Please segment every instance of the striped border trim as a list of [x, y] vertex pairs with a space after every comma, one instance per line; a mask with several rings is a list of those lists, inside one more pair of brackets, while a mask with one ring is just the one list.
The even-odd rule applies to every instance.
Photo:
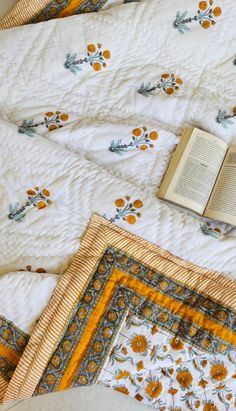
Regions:
[[2, 403], [4, 395], [7, 389], [8, 383], [0, 374], [0, 404]]
[[20, 0], [16, 5], [0, 22], [0, 30], [6, 29], [22, 25], [28, 22], [32, 19], [39, 13], [41, 12], [41, 10], [49, 4], [51, 0]]
[[202, 268], [172, 255], [168, 252], [153, 244], [114, 225], [98, 215], [93, 215], [89, 227], [82, 240], [80, 248], [67, 272], [62, 276], [47, 308], [38, 323], [33, 333], [7, 389], [3, 402], [8, 402], [32, 396], [47, 365], [63, 333], [74, 308], [84, 288], [87, 284], [91, 275], [95, 272], [101, 257], [108, 246], [116, 247], [151, 268], [198, 291], [207, 295], [232, 309], [236, 309], [236, 282], [217, 272]]

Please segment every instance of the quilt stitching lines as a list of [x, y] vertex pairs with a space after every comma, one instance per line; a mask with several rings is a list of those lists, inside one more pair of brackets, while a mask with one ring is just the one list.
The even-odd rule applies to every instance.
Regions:
[[[142, 264], [112, 248], [108, 248], [101, 261], [96, 272], [85, 291], [80, 303], [74, 311], [67, 329], [46, 370], [36, 390], [35, 395], [58, 390], [58, 386], [63, 389], [71, 385], [85, 385], [95, 381], [105, 360], [112, 336], [115, 335], [126, 310], [128, 309], [144, 317], [149, 321], [163, 328], [203, 350], [215, 354], [225, 354], [230, 352], [232, 340], [230, 336], [226, 338], [226, 334], [219, 332], [221, 325], [219, 324], [217, 334], [210, 332], [213, 328], [209, 326], [209, 331], [201, 327], [201, 321], [182, 317], [181, 308], [185, 301], [191, 311], [197, 300], [197, 295], [200, 300], [198, 307], [199, 312], [203, 306], [202, 315], [209, 324], [212, 322], [211, 318], [215, 315], [217, 321], [226, 322], [226, 309], [219, 311], [220, 306], [209, 299], [196, 293], [187, 293], [188, 289], [160, 274], [150, 270]], [[105, 284], [109, 284], [111, 276], [120, 272], [122, 277], [112, 285], [118, 288], [114, 296], [115, 304], [105, 304], [105, 313], [102, 318], [95, 337], [89, 341], [90, 347], [83, 352], [83, 363], [79, 369], [71, 370], [67, 362], [76, 356], [77, 344], [80, 343], [79, 349], [83, 350], [87, 343], [81, 344], [82, 337], [87, 334], [86, 328], [93, 310], [102, 298]], [[159, 297], [160, 301], [153, 301], [138, 292], [135, 288], [135, 281], [154, 291], [158, 290], [163, 297]], [[171, 311], [164, 301], [170, 299], [179, 300], [180, 305], [176, 313]], [[233, 320], [235, 325], [235, 314], [230, 310], [227, 319]], [[172, 287], [172, 294], [169, 286], [169, 280]], [[187, 316], [187, 306], [184, 310]], [[195, 315], [200, 316], [195, 309]], [[97, 319], [92, 326], [96, 326]], [[75, 365], [78, 366], [78, 358]], [[217, 328], [214, 320], [215, 328]]]

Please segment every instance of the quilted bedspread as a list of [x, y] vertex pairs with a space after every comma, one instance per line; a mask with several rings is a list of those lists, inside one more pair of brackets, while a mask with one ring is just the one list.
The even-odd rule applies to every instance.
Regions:
[[210, 132], [231, 143], [236, 142], [236, 66], [235, 62], [236, 16], [231, 0], [191, 2], [183, 0], [169, 4], [163, 0], [146, 2], [126, 4], [104, 11], [0, 31], [0, 346], [0, 400], [5, 402], [27, 397], [100, 382], [157, 409], [174, 411], [199, 409], [204, 411], [231, 410], [235, 406], [236, 286], [236, 231], [217, 237], [202, 232], [199, 218], [156, 199], [156, 193], [184, 126], [195, 126]]

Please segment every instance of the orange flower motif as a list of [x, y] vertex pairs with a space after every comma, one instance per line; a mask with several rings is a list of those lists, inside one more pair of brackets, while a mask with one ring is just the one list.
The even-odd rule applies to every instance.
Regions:
[[27, 192], [26, 192], [29, 196], [33, 196], [37, 194], [37, 192], [36, 191], [29, 189], [31, 190], [27, 190]]
[[97, 45], [93, 44], [89, 44], [87, 47], [87, 53], [86, 57], [78, 59], [77, 57], [77, 53], [72, 54], [72, 55], [68, 53], [66, 57], [66, 62], [65, 60], [64, 65], [65, 69], [70, 70], [72, 74], [77, 74], [82, 70], [81, 65], [82, 67], [86, 64], [88, 64], [96, 71], [100, 71], [101, 69], [106, 67], [106, 63], [105, 61], [110, 58], [111, 54], [109, 50], [105, 50], [103, 51], [101, 50], [102, 46], [99, 42]]
[[111, 55], [109, 50], [104, 50], [104, 52], [102, 54], [105, 59], [110, 59], [110, 57]]
[[189, 388], [191, 386], [193, 379], [192, 375], [189, 370], [185, 369], [180, 369], [177, 374], [176, 379], [180, 385], [184, 388]]
[[121, 350], [123, 354], [127, 355], [128, 353], [128, 351], [126, 347], [122, 347], [122, 350]]
[[133, 202], [133, 206], [136, 208], [138, 208], [138, 209], [143, 207], [143, 202], [140, 200], [136, 200]]
[[170, 388], [168, 391], [169, 394], [173, 396], [178, 392], [178, 390], [174, 388]]
[[127, 216], [126, 220], [128, 223], [132, 225], [136, 223], [136, 221], [137, 221], [135, 216], [131, 214]]
[[170, 341], [170, 344], [171, 348], [177, 351], [182, 350], [184, 347], [184, 345], [182, 341], [177, 337], [173, 337]]
[[9, 212], [8, 218], [17, 222], [22, 222], [26, 215], [25, 213], [27, 208], [34, 206], [38, 209], [42, 209], [46, 207], [53, 202], [48, 198], [50, 196], [50, 192], [46, 189], [41, 190], [40, 192], [39, 187], [34, 187], [34, 190], [30, 189], [26, 191], [26, 193], [28, 197], [28, 199], [24, 205], [20, 206], [20, 204], [16, 203], [13, 207], [12, 203], [9, 208], [10, 214]]
[[101, 352], [103, 350], [103, 346], [102, 343], [101, 343], [98, 341], [97, 340], [94, 344], [93, 349], [94, 347], [95, 352]]
[[41, 209], [46, 207], [46, 203], [43, 201], [39, 201], [41, 202], [38, 202], [36, 206], [37, 206], [38, 209]]
[[158, 136], [158, 133], [156, 131], [152, 131], [149, 135], [149, 138], [152, 140], [157, 140]]
[[161, 382], [157, 380], [154, 379], [149, 381], [145, 389], [146, 393], [150, 399], [155, 399], [159, 397], [161, 393], [163, 388]]
[[210, 402], [206, 402], [203, 408], [203, 411], [218, 411], [218, 408], [217, 407], [213, 402], [209, 401]]
[[146, 353], [148, 346], [148, 342], [145, 336], [143, 335], [135, 335], [131, 340], [130, 344], [133, 351], [133, 352], [138, 353], [142, 353], [140, 354]]
[[125, 199], [121, 198], [115, 200], [117, 214], [109, 220], [114, 223], [117, 220], [121, 219], [121, 218], [129, 224], [133, 225], [137, 222], [137, 218], [141, 218], [141, 214], [138, 210], [143, 207], [143, 203], [142, 201], [138, 199], [133, 202], [134, 203], [130, 202], [130, 196], [126, 196]]
[[120, 380], [121, 379], [130, 377], [130, 375], [131, 375], [129, 371], [123, 370], [125, 371], [120, 371], [116, 376], [116, 380]]
[[139, 361], [136, 365], [137, 369], [137, 371], [139, 371], [143, 369], [144, 367], [143, 361]]
[[138, 93], [142, 95], [148, 97], [146, 96], [152, 95], [155, 90], [163, 90], [167, 95], [171, 95], [175, 92], [179, 90], [179, 86], [183, 85], [183, 81], [180, 77], [176, 77], [174, 73], [165, 73], [163, 74], [162, 74], [160, 79], [156, 84], [146, 83], [148, 84], [142, 83], [141, 85], [139, 89], [138, 88]]
[[89, 44], [87, 47], [88, 52], [93, 53], [96, 51], [96, 46], [93, 44]]
[[201, 379], [198, 384], [200, 387], [205, 388], [208, 384], [208, 382], [206, 380], [202, 379]]
[[144, 151], [148, 149], [149, 148], [153, 148], [155, 147], [153, 143], [152, 142], [158, 138], [158, 133], [155, 131], [148, 132], [146, 127], [141, 127], [143, 128], [136, 128], [132, 130], [132, 140], [128, 143], [122, 144], [121, 140], [112, 140], [110, 144], [109, 151], [120, 154], [121, 155], [125, 152], [132, 150], [136, 150], [138, 149], [142, 151]]
[[211, 367], [210, 373], [212, 378], [217, 381], [221, 381], [225, 379], [227, 377], [228, 373], [227, 369], [226, 368], [223, 363], [220, 362], [215, 364]]
[[135, 397], [136, 400], [141, 401], [143, 400], [143, 398], [140, 394], [136, 394]]
[[200, 1], [198, 5], [198, 10], [197, 14], [193, 17], [186, 17], [187, 12], [182, 13], [178, 12], [176, 16], [175, 20], [173, 24], [173, 27], [179, 31], [179, 33], [183, 34], [190, 29], [188, 25], [189, 24], [194, 22], [198, 22], [204, 29], [208, 29], [211, 25], [215, 25], [216, 21], [215, 23], [214, 17], [219, 17], [221, 14], [221, 9], [220, 7], [216, 7], [212, 9], [213, 0], [209, 0], [211, 1]]
[[125, 203], [124, 199], [118, 199], [115, 201], [115, 205], [118, 207], [122, 207], [126, 204]]
[[129, 391], [127, 387], [123, 385], [121, 386], [112, 387], [115, 389], [115, 390], [123, 394], [128, 395], [129, 395]]
[[153, 335], [157, 333], [158, 331], [158, 327], [155, 325], [154, 325], [151, 330], [151, 334]]
[[96, 71], [100, 71], [102, 67], [100, 63], [99, 62], [95, 62], [93, 65], [93, 69]]

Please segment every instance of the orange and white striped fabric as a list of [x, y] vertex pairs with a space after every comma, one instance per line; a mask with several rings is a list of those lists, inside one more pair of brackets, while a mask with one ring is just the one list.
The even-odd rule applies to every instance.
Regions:
[[[235, 379], [234, 360], [236, 353], [236, 302], [235, 297], [236, 283], [219, 273], [199, 267], [176, 257], [153, 244], [114, 225], [98, 215], [94, 215], [84, 236], [80, 248], [67, 272], [62, 276], [46, 310], [40, 319], [31, 337], [9, 384], [3, 401], [7, 402], [77, 386], [82, 386], [100, 382], [126, 394], [130, 394], [140, 401], [149, 405], [170, 406], [175, 395], [176, 404], [185, 406], [187, 401], [204, 406], [214, 403], [217, 410], [223, 403], [233, 407], [234, 397], [233, 387]], [[225, 389], [225, 395], [216, 397], [214, 392]], [[203, 388], [201, 395], [196, 391], [194, 383]], [[189, 393], [190, 387], [193, 393], [191, 399]], [[208, 384], [206, 397], [205, 388]]]

